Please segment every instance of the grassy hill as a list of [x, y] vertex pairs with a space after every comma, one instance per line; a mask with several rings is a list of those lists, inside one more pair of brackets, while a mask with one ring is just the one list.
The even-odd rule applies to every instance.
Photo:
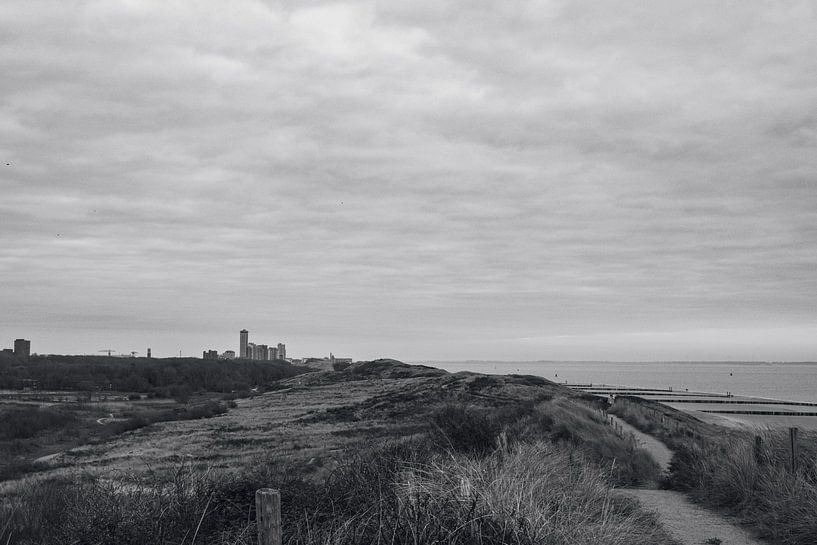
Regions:
[[315, 372], [281, 380], [266, 394], [236, 401], [237, 407], [217, 418], [156, 424], [119, 436], [107, 443], [74, 450], [43, 465], [37, 479], [6, 483], [7, 499], [0, 514], [0, 542], [11, 536], [10, 543], [173, 543], [254, 544], [254, 492], [261, 487], [281, 489], [285, 544], [422, 543], [527, 543], [672, 544], [651, 516], [640, 511], [636, 503], [611, 493], [612, 487], [655, 479], [657, 468], [648, 456], [607, 427], [593, 400], [536, 376], [492, 376], [444, 371], [387, 360], [354, 364], [345, 370]]

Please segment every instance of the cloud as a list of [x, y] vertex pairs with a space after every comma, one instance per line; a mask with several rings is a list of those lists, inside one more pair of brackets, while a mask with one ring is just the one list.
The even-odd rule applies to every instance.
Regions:
[[[0, 70], [0, 131], [0, 221], [1, 327], [11, 335], [33, 337], [43, 351], [92, 351], [109, 335], [122, 345], [152, 343], [158, 353], [197, 352], [204, 344], [227, 348], [241, 327], [302, 343], [293, 353], [327, 352], [337, 345], [361, 357], [394, 349], [396, 357], [479, 356], [489, 349], [480, 339], [506, 339], [501, 355], [530, 354], [531, 347], [512, 340], [539, 335], [585, 335], [598, 352], [639, 357], [603, 335], [814, 325], [817, 206], [814, 109], [817, 98], [815, 11], [811, 3], [618, 2], [366, 2], [89, 2], [77, 4], [39, 0], [0, 7]], [[768, 359], [786, 343], [769, 334]], [[804, 343], [792, 357], [803, 358], [817, 346]], [[687, 336], [720, 358], [718, 347]], [[644, 343], [643, 358], [655, 353], [655, 345]]]

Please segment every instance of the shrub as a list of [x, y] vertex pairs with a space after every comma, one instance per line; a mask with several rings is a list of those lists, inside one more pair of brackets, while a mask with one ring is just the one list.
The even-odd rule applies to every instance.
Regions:
[[51, 407], [46, 408], [30, 407], [14, 407], [1, 410], [0, 416], [0, 440], [28, 439], [43, 431], [48, 430], [58, 429], [76, 421], [76, 416], [73, 412]]
[[229, 409], [237, 406], [234, 401], [223, 402], [207, 401], [197, 405], [186, 405], [179, 408], [150, 412], [143, 412], [130, 415], [127, 419], [113, 422], [109, 424], [111, 432], [118, 434], [138, 429], [154, 423], [171, 421], [192, 420], [211, 417], [226, 413]]
[[430, 420], [432, 431], [432, 440], [444, 447], [459, 452], [483, 454], [495, 448], [501, 428], [495, 416], [491, 415], [491, 410], [467, 405], [447, 405], [432, 413]]

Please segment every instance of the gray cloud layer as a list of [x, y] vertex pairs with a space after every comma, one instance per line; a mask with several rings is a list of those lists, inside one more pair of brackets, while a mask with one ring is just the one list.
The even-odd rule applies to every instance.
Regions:
[[197, 351], [205, 346], [231, 348], [242, 326], [269, 340], [287, 340], [296, 353], [349, 352], [356, 356], [392, 355], [405, 358], [815, 358], [817, 340], [817, 43], [813, 2], [444, 2], [61, 2], [42, 0], [0, 5], [0, 168], [0, 299], [4, 337], [32, 336], [39, 351], [92, 351], [114, 342], [120, 350]]

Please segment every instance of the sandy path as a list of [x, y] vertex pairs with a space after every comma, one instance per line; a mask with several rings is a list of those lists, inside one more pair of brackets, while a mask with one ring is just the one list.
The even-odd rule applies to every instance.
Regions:
[[[690, 502], [683, 493], [673, 491], [649, 489], [619, 489], [618, 493], [637, 499], [645, 510], [655, 512], [665, 529], [676, 539], [684, 545], [718, 544], [723, 545], [764, 545], [761, 541], [754, 538], [745, 530], [734, 524], [729, 519]], [[639, 446], [650, 453], [665, 473], [668, 471], [673, 452], [665, 445], [653, 437], [640, 431], [617, 417], [613, 417], [621, 426], [624, 433], [631, 433]]]
[[668, 473], [670, 464], [672, 457], [672, 451], [663, 443], [654, 437], [642, 432], [626, 422], [615, 416], [609, 414], [609, 417], [619, 424], [625, 433], [629, 433], [633, 435], [638, 446], [648, 451], [659, 465], [663, 473]]
[[683, 545], [699, 545], [709, 543], [718, 543], [722, 545], [762, 545], [745, 530], [735, 525], [728, 519], [689, 502], [683, 493], [674, 491], [641, 489], [620, 490], [621, 493], [637, 499], [645, 510], [655, 512], [665, 529]]

